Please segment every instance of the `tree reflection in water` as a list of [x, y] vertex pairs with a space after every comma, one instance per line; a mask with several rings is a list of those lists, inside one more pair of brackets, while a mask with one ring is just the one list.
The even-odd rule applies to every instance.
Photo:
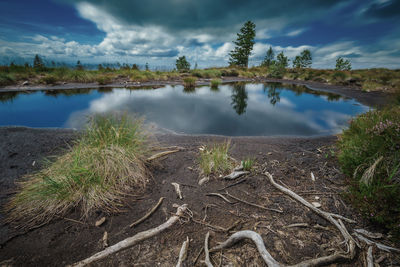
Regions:
[[248, 96], [245, 87], [245, 83], [237, 83], [233, 85], [231, 99], [232, 100], [231, 104], [234, 109], [238, 115], [242, 115], [246, 112], [247, 102]]

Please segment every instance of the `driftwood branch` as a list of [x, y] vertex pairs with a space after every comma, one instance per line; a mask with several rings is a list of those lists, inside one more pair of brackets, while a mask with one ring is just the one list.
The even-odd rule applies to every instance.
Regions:
[[180, 149], [174, 149], [176, 150], [165, 151], [157, 153], [153, 155], [148, 158], [147, 157], [147, 161], [151, 161], [161, 157], [165, 156], [169, 154], [175, 153], [181, 151]]
[[186, 241], [183, 242], [179, 255], [178, 263], [177, 263], [176, 267], [180, 267], [183, 266], [183, 262], [184, 262], [187, 256], [187, 254], [189, 243], [189, 238], [187, 237]]
[[204, 247], [205, 255], [205, 259], [204, 263], [205, 263], [207, 267], [213, 267], [212, 262], [211, 264], [210, 258], [208, 246], [208, 242], [210, 233], [208, 231], [205, 238]]
[[128, 248], [144, 240], [154, 236], [162, 232], [170, 227], [176, 223], [183, 214], [187, 207], [186, 203], [178, 207], [176, 214], [171, 217], [164, 223], [156, 227], [149, 230], [138, 233], [131, 237], [125, 239], [116, 244], [105, 249], [95, 254], [90, 257], [76, 263], [72, 265], [73, 267], [84, 266], [105, 258], [108, 256], [120, 251]]
[[239, 198], [232, 195], [227, 192], [225, 194], [230, 197], [238, 201], [251, 206], [259, 208], [265, 210], [272, 211], [280, 213], [283, 213], [283, 211], [277, 209], [269, 208], [253, 203], [240, 199]]
[[138, 220], [129, 225], [130, 228], [131, 226], [131, 228], [139, 224], [145, 220], [153, 214], [158, 208], [162, 203], [164, 199], [164, 197], [161, 197], [156, 205], [144, 216]]

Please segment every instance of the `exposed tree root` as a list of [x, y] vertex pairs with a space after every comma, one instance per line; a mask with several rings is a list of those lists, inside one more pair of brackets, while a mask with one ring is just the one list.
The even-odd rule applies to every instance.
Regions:
[[162, 203], [164, 199], [164, 197], [161, 197], [156, 205], [147, 213], [143, 217], [129, 225], [130, 228], [131, 226], [131, 228], [139, 224], [145, 220], [153, 214], [158, 208]]
[[372, 251], [373, 247], [371, 246], [369, 246], [367, 253], [367, 267], [374, 267], [374, 264]]
[[72, 265], [74, 267], [85, 266], [94, 262], [105, 258], [110, 255], [120, 251], [128, 248], [138, 243], [139, 242], [154, 236], [160, 233], [175, 224], [183, 214], [187, 208], [187, 204], [183, 204], [177, 208], [176, 214], [171, 217], [164, 223], [156, 227], [149, 230], [138, 233], [131, 237], [125, 239], [116, 244], [105, 249], [95, 254], [90, 257], [76, 263]]
[[253, 203], [240, 199], [232, 195], [227, 192], [225, 194], [230, 197], [238, 201], [251, 206], [259, 208], [265, 210], [272, 211], [280, 213], [283, 213], [283, 211], [277, 209], [269, 208]]
[[187, 237], [186, 241], [183, 242], [179, 255], [178, 263], [177, 263], [176, 267], [180, 267], [183, 266], [183, 262], [184, 262], [187, 256], [187, 254], [189, 243], [189, 238]]
[[[356, 243], [340, 219], [336, 220], [332, 214], [318, 209], [301, 197], [292, 191], [276, 183], [273, 178], [272, 175], [267, 172], [265, 174], [269, 179], [272, 185], [279, 190], [293, 198], [333, 224], [340, 232], [344, 238], [347, 245], [347, 252], [337, 252], [329, 256], [326, 256], [304, 261], [292, 266], [294, 267], [319, 266], [343, 260], [351, 260], [354, 258], [355, 254]], [[283, 266], [274, 259], [266, 249], [263, 241], [260, 235], [252, 231], [247, 230], [238, 232], [232, 235], [226, 241], [210, 250], [212, 252], [220, 250], [229, 247], [243, 239], [251, 239], [255, 244], [260, 254], [268, 266]]]
[[228, 175], [224, 176], [224, 179], [231, 180], [237, 179], [238, 178], [246, 174], [251, 173], [247, 171], [235, 171], [233, 172]]
[[231, 204], [235, 203], [229, 200], [225, 197], [222, 195], [218, 193], [209, 193], [205, 195], [208, 196], [217, 196], [221, 198], [225, 201], [230, 204]]
[[354, 234], [360, 241], [364, 242], [368, 245], [373, 245], [374, 243], [377, 247], [378, 248], [384, 251], [389, 252], [391, 251], [400, 252], [400, 249], [395, 248], [393, 247], [387, 246], [383, 244], [370, 240], [363, 236], [357, 233], [354, 233]]
[[354, 229], [354, 232], [356, 232], [365, 236], [369, 238], [375, 239], [379, 239], [383, 237], [384, 236], [380, 233], [376, 233], [370, 232], [366, 230], [362, 229]]
[[205, 263], [207, 267], [213, 267], [212, 262], [211, 264], [210, 258], [208, 246], [208, 242], [210, 233], [208, 231], [205, 238], [204, 247], [205, 255], [205, 259], [204, 263]]
[[173, 185], [177, 194], [179, 198], [180, 199], [182, 200], [183, 198], [182, 193], [180, 189], [180, 185], [177, 183], [171, 183], [171, 185]]
[[244, 182], [248, 179], [246, 178], [244, 178], [232, 184], [226, 186], [220, 189], [218, 189], [218, 191], [222, 191], [226, 189], [234, 186]]

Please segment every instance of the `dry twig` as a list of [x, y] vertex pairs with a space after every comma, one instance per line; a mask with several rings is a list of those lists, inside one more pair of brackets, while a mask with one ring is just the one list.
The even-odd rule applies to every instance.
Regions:
[[184, 264], [183, 263], [187, 256], [187, 254], [189, 243], [189, 238], [187, 237], [186, 241], [183, 242], [179, 255], [178, 263], [177, 263], [176, 267], [180, 267]]
[[225, 194], [230, 197], [238, 201], [246, 204], [252, 206], [262, 209], [270, 211], [278, 212], [279, 213], [283, 213], [283, 211], [276, 209], [269, 208], [253, 203], [240, 199], [230, 194], [226, 191], [226, 193]]
[[208, 246], [208, 241], [210, 233], [208, 231], [205, 238], [204, 247], [205, 255], [205, 259], [204, 263], [205, 263], [207, 267], [213, 267], [212, 262], [211, 264], [210, 258]]

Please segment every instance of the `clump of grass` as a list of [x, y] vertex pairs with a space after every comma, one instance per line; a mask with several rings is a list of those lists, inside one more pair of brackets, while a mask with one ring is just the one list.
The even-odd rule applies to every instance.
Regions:
[[186, 77], [183, 79], [184, 87], [187, 88], [195, 88], [197, 79], [196, 77]]
[[100, 210], [107, 212], [118, 211], [121, 201], [129, 191], [142, 192], [148, 181], [148, 172], [144, 163], [145, 156], [148, 144], [146, 135], [142, 129], [142, 122], [125, 115], [97, 115], [90, 119], [89, 125], [82, 135], [68, 152], [52, 161], [47, 161], [46, 167], [35, 173], [26, 175], [21, 183], [18, 193], [12, 197], [6, 207], [10, 215], [8, 221], [14, 222], [23, 227], [31, 227], [41, 223], [50, 221], [54, 216], [61, 216], [72, 209], [79, 208], [81, 212], [82, 218], [87, 218], [93, 211]]
[[400, 137], [400, 106], [394, 106], [381, 110], [377, 110], [368, 112], [359, 116], [350, 123], [349, 129], [345, 130], [338, 144], [340, 151], [338, 157], [340, 163], [343, 171], [350, 177], [350, 192], [348, 196], [354, 206], [358, 208], [363, 215], [371, 221], [391, 231], [393, 236], [400, 239]]
[[212, 81], [211, 79], [210, 85], [212, 89], [218, 89], [219, 85], [223, 82], [222, 81], [221, 79], [213, 79]]
[[248, 171], [250, 171], [252, 168], [254, 164], [255, 160], [250, 158], [248, 158], [246, 159], [241, 162], [243, 169], [243, 170]]
[[225, 174], [229, 172], [234, 168], [234, 164], [228, 154], [230, 146], [230, 142], [228, 140], [227, 142], [205, 146], [200, 149], [199, 166], [201, 173], [206, 176], [212, 175], [216, 175]]
[[12, 77], [13, 76], [7, 73], [0, 73], [0, 86], [4, 86], [12, 84], [15, 82], [15, 79]]

